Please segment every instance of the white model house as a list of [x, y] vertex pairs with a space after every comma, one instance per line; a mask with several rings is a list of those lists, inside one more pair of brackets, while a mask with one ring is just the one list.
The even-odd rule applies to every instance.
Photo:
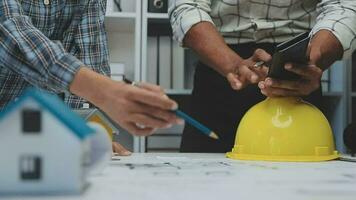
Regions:
[[88, 126], [84, 120], [72, 111], [57, 97], [47, 93], [34, 89], [28, 89], [24, 95], [7, 107], [4, 111], [0, 113], [0, 193], [19, 194], [51, 194], [80, 193], [87, 184], [86, 180], [86, 165], [88, 164], [89, 150], [89, 136], [93, 135], [94, 130]]

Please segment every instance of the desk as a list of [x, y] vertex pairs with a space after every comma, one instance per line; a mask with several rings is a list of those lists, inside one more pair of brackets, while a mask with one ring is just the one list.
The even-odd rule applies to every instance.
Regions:
[[16, 197], [10, 199], [63, 200], [139, 200], [147, 199], [154, 200], [158, 199], [167, 200], [185, 199], [201, 200], [247, 199], [251, 200], [284, 199], [292, 200], [296, 199], [325, 200], [356, 200], [356, 163], [337, 161], [314, 163], [289, 163], [242, 161], [231, 160], [224, 157], [224, 154], [178, 154], [170, 153], [162, 154], [148, 153], [146, 154], [134, 154], [130, 157], [114, 157], [108, 167], [99, 175], [90, 178], [91, 185], [81, 196], [27, 197]]

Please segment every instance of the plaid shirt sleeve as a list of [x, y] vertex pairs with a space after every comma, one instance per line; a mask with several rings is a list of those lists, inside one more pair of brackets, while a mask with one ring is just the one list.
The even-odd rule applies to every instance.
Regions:
[[69, 86], [79, 68], [83, 63], [76, 58], [65, 51], [61, 43], [52, 41], [48, 38], [36, 28], [33, 25], [29, 17], [24, 15], [18, 0], [1, 0], [0, 5], [0, 65], [5, 67], [21, 75], [24, 79], [32, 84], [42, 88], [56, 92], [69, 91]]
[[104, 24], [106, 7], [106, 1], [96, 1], [88, 0], [86, 6], [81, 15], [81, 20], [78, 26], [77, 31], [74, 36], [75, 44], [78, 50], [74, 55], [80, 60], [87, 66], [91, 68], [95, 71], [106, 76], [110, 76], [109, 57], [107, 42], [107, 37]]
[[341, 43], [343, 47], [344, 51], [343, 57], [346, 58], [350, 57], [352, 53], [355, 49], [356, 43], [356, 0], [322, 0], [317, 6], [317, 10], [318, 16], [316, 22], [316, 24], [312, 30], [312, 35], [322, 29], [330, 30], [338, 39]]
[[[90, 67], [93, 71], [110, 77], [109, 56], [107, 41], [107, 37], [104, 24], [106, 7], [106, 0], [83, 0], [82, 3], [82, 7], [78, 24], [73, 32], [73, 41], [69, 35], [67, 40], [70, 43], [66, 46], [75, 46], [74, 50], [73, 55], [84, 63], [86, 67]], [[79, 108], [84, 100], [82, 98], [72, 95], [66, 95], [65, 102], [74, 108]]]
[[200, 22], [206, 21], [214, 24], [209, 14], [211, 11], [211, 0], [175, 0], [169, 10], [169, 14], [173, 31], [173, 35], [174, 39], [178, 41], [180, 45], [183, 45], [183, 41], [185, 34], [189, 31], [191, 27]]

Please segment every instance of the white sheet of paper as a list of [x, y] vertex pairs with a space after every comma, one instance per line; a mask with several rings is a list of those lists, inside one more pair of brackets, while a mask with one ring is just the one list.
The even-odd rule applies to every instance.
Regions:
[[[134, 200], [150, 199], [175, 200], [196, 200], [200, 199], [209, 200], [239, 199], [260, 200], [276, 199], [299, 200], [356, 200], [356, 163], [336, 161], [313, 163], [293, 163], [242, 161], [238, 161], [225, 158], [223, 154], [134, 154], [130, 157], [116, 157], [104, 171], [103, 175], [91, 178], [91, 185], [82, 196], [74, 197], [52, 197], [43, 199], [68, 200], [75, 200], [79, 199], [92, 200], [104, 199], [113, 200], [123, 199]], [[33, 199], [41, 199], [37, 197]]]
[[245, 199], [286, 199], [290, 200], [297, 199], [355, 199], [356, 195], [356, 163], [350, 163], [337, 161], [314, 163], [293, 163], [241, 161], [232, 160], [225, 158], [223, 154], [164, 154], [160, 155], [152, 154], [137, 154], [132, 157], [123, 158], [119, 161], [112, 162], [111, 166], [107, 169], [106, 173], [111, 175], [110, 181], [105, 184], [118, 188], [116, 193], [123, 195], [123, 192], [128, 195], [125, 198], [131, 199], [133, 192], [135, 197], [150, 199], [218, 199], [224, 198]]

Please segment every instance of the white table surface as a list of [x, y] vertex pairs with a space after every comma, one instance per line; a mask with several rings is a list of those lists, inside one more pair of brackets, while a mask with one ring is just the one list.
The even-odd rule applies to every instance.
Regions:
[[336, 161], [313, 163], [291, 163], [238, 161], [225, 158], [223, 154], [209, 154], [148, 153], [144, 154], [134, 154], [130, 157], [115, 157], [100, 175], [93, 176], [89, 180], [91, 184], [81, 195], [63, 196], [0, 197], [0, 199], [73, 200], [80, 200], [84, 199], [93, 200], [138, 200], [147, 199], [154, 200], [158, 199], [171, 200], [182, 199], [186, 200], [233, 199], [264, 200], [269, 199], [273, 200], [280, 199], [292, 200], [296, 199], [319, 200], [356, 200], [356, 163]]

